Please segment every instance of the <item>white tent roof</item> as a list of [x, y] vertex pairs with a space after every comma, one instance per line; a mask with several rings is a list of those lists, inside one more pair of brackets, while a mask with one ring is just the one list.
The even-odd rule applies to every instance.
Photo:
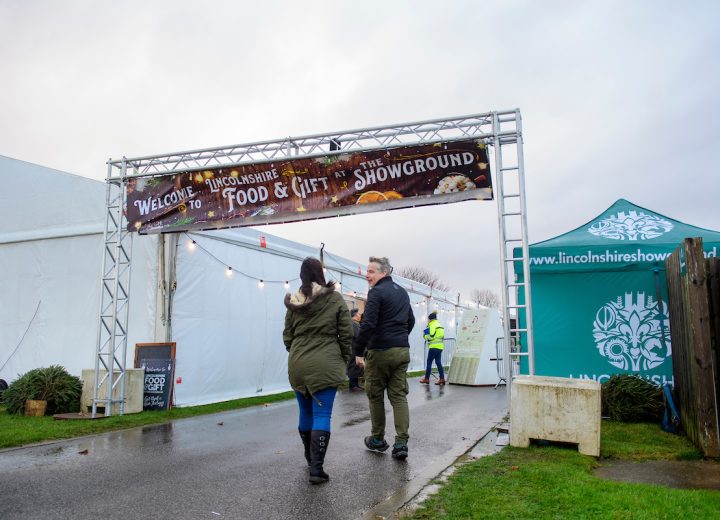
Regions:
[[0, 243], [4, 243], [52, 237], [83, 235], [90, 233], [102, 233], [105, 208], [105, 186], [103, 182], [85, 178], [57, 170], [10, 158], [0, 155], [0, 216]]

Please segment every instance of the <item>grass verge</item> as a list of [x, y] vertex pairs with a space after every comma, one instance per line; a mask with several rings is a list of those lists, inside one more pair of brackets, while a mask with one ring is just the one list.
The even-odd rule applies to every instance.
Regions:
[[[286, 400], [295, 398], [293, 391], [267, 396], [247, 398], [200, 406], [176, 408], [169, 411], [155, 412], [144, 412], [130, 415], [118, 416], [96, 420], [55, 420], [51, 417], [29, 417], [7, 414], [4, 407], [0, 405], [0, 449], [20, 446], [45, 441], [62, 439], [166, 422], [171, 420], [221, 412]], [[425, 371], [408, 372], [408, 377], [423, 376]], [[347, 382], [339, 387], [347, 388]]]
[[649, 460], [697, 460], [702, 458], [700, 451], [691, 444], [686, 437], [665, 432], [658, 425], [643, 423], [627, 423], [612, 421], [603, 421], [601, 427], [601, 458], [625, 459], [638, 461]]
[[172, 420], [227, 411], [286, 400], [294, 398], [294, 392], [285, 392], [279, 394], [241, 399], [199, 406], [175, 408], [169, 411], [149, 411], [140, 413], [93, 420], [56, 420], [51, 417], [29, 417], [7, 414], [4, 407], [0, 407], [0, 448], [9, 448], [42, 441], [62, 439], [166, 422]]
[[[579, 454], [576, 448], [551, 446], [532, 446], [526, 449], [508, 447], [498, 453], [461, 466], [441, 489], [409, 517], [414, 519], [563, 518], [669, 518], [694, 515], [704, 518], [717, 517], [720, 506], [720, 492], [703, 490], [681, 490], [651, 485], [615, 482], [593, 477], [592, 470], [599, 464], [595, 458]], [[700, 454], [685, 438], [665, 433], [657, 425], [602, 422], [601, 457], [637, 460], [663, 460], [699, 458]]]

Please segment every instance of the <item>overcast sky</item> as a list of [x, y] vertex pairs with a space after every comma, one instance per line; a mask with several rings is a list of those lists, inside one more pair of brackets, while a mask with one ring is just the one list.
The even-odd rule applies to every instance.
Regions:
[[[0, 0], [0, 154], [97, 179], [105, 179], [107, 160], [335, 131], [519, 108], [523, 117], [527, 201], [530, 242], [540, 241], [582, 225], [621, 197], [663, 214], [702, 227], [720, 229], [717, 151], [720, 140], [720, 3], [712, 1], [442, 1], [156, 1], [54, 1]], [[323, 241], [329, 251], [363, 262], [369, 254], [389, 256], [395, 266], [421, 265], [433, 271], [465, 297], [473, 287], [499, 290], [498, 217], [494, 201], [464, 203], [268, 227], [266, 231], [316, 246]]]

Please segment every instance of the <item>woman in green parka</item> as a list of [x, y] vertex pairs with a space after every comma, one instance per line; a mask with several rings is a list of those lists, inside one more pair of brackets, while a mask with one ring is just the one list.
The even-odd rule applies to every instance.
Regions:
[[309, 465], [309, 481], [313, 484], [328, 482], [329, 476], [322, 470], [330, 435], [330, 420], [337, 387], [345, 381], [347, 362], [350, 358], [353, 332], [349, 311], [341, 295], [336, 291], [334, 282], [326, 282], [321, 261], [310, 257], [303, 261], [300, 272], [301, 285], [297, 293], [285, 295], [285, 304], [287, 308], [283, 338], [285, 346], [289, 353], [288, 366], [289, 381], [296, 394], [299, 406], [299, 433], [304, 445], [306, 458]]

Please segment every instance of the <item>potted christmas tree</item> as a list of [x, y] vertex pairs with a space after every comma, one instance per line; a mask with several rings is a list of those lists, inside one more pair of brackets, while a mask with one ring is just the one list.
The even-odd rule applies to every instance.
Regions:
[[82, 389], [82, 383], [78, 377], [70, 375], [62, 366], [54, 365], [46, 368], [33, 369], [21, 376], [8, 387], [2, 394], [2, 400], [9, 414], [23, 414], [33, 416], [41, 416], [47, 414], [77, 412], [80, 407], [80, 397]]

